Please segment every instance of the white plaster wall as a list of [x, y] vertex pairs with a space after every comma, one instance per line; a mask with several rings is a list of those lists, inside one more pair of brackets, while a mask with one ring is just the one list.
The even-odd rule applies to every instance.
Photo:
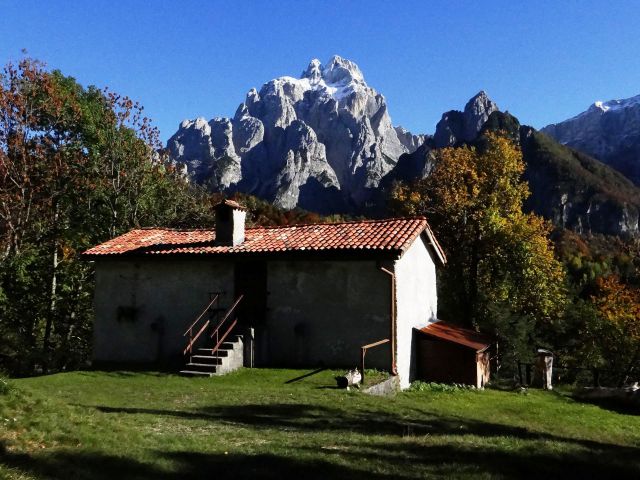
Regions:
[[416, 343], [414, 338], [413, 329], [422, 327], [437, 320], [436, 266], [422, 234], [395, 264], [396, 286], [397, 330], [397, 368], [400, 379], [401, 388], [407, 388], [415, 376], [416, 365], [415, 354]]
[[[360, 364], [360, 346], [390, 337], [390, 284], [388, 276], [379, 270], [375, 261], [272, 261], [268, 263], [268, 310], [265, 334], [268, 338], [268, 352], [262, 352], [264, 363], [271, 365], [286, 365], [313, 366], [322, 362], [327, 366], [354, 368]], [[366, 359], [366, 367], [389, 370], [390, 364], [390, 349], [388, 344], [370, 350]]]
[[[209, 291], [227, 291], [222, 306], [229, 305], [233, 292], [233, 264], [229, 262], [202, 260], [179, 260], [158, 258], [138, 261], [106, 260], [96, 262], [96, 285], [94, 301], [95, 312], [94, 335], [94, 360], [104, 362], [150, 363], [173, 358], [179, 359], [186, 344], [182, 333], [206, 306], [209, 300]], [[138, 310], [134, 321], [118, 320], [118, 306], [133, 307]]]

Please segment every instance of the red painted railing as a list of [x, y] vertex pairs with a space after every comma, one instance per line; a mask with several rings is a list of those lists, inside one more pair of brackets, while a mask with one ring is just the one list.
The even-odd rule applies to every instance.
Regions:
[[187, 345], [183, 352], [183, 355], [191, 354], [194, 345], [198, 339], [203, 333], [209, 325], [212, 319], [207, 319], [199, 329], [195, 336], [193, 334], [194, 329], [207, 313], [211, 312], [211, 308], [214, 304], [219, 305], [219, 300], [220, 294], [216, 294], [199, 316], [195, 320], [188, 328], [184, 333], [182, 337], [189, 336], [189, 340]]
[[231, 322], [225, 331], [221, 336], [220, 331], [223, 326], [232, 316], [236, 310], [243, 297], [241, 294], [236, 300], [233, 305], [229, 308], [222, 319], [209, 337], [213, 339], [215, 336], [215, 344], [213, 348], [211, 354], [216, 356], [219, 348], [230, 333], [237, 324], [238, 320], [236, 316], [232, 322]]

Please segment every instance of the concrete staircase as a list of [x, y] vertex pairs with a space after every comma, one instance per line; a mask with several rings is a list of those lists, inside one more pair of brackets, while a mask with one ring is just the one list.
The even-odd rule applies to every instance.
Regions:
[[202, 348], [197, 348], [195, 354], [190, 355], [189, 360], [184, 369], [179, 372], [182, 376], [201, 376], [210, 377], [216, 375], [222, 375], [233, 371], [243, 366], [244, 360], [244, 348], [242, 335], [229, 335], [226, 341], [222, 343], [215, 354], [212, 354], [212, 349]]

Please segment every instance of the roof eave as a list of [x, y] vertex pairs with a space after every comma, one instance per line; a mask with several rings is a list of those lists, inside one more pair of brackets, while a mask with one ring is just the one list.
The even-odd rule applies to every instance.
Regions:
[[436, 256], [440, 260], [441, 266], [445, 266], [447, 262], [446, 256], [440, 245], [436, 239], [435, 236], [427, 224], [423, 232], [426, 236], [428, 240], [428, 244], [433, 250]]
[[88, 261], [100, 261], [141, 259], [196, 258], [207, 258], [211, 259], [224, 258], [258, 257], [281, 258], [299, 257], [332, 260], [330, 259], [354, 258], [366, 260], [394, 260], [400, 257], [402, 251], [396, 250], [369, 249], [365, 250], [359, 249], [335, 249], [313, 250], [284, 250], [262, 251], [257, 252], [240, 250], [217, 252], [150, 252], [146, 249], [140, 249], [127, 252], [98, 254], [81, 254], [82, 259]]

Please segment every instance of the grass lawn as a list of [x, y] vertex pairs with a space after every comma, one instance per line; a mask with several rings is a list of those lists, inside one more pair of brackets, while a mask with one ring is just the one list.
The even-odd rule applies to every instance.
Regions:
[[291, 382], [306, 371], [255, 369], [210, 379], [194, 379], [155, 373], [106, 372], [77, 372], [11, 381], [14, 391], [0, 396], [0, 478], [126, 479], [239, 478], [345, 478], [358, 479], [446, 477], [459, 478], [640, 478], [640, 415], [626, 414], [575, 401], [558, 393], [530, 391], [526, 394], [500, 391], [404, 392], [390, 398], [371, 397], [356, 390], [335, 390], [334, 372], [324, 371]]

